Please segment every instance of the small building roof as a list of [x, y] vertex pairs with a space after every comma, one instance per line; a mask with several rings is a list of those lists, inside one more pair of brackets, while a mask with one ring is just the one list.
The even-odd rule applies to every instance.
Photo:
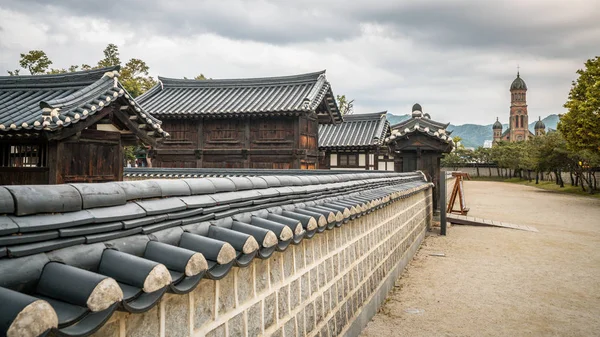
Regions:
[[343, 123], [336, 125], [319, 125], [319, 148], [323, 149], [342, 148], [363, 148], [374, 147], [382, 145], [383, 141], [390, 131], [389, 123], [386, 117], [387, 111], [374, 113], [345, 115]]
[[[0, 76], [0, 138], [17, 132], [25, 135], [43, 132], [53, 132], [75, 124], [96, 114], [105, 107], [119, 100], [134, 114], [152, 137], [164, 137], [169, 135], [160, 128], [161, 122], [149, 114], [144, 112], [127, 92], [118, 80], [118, 66], [91, 70], [49, 75]], [[135, 128], [139, 127], [136, 122]]]
[[214, 79], [206, 80], [178, 79], [159, 77], [159, 84], [149, 90], [138, 98], [141, 105], [152, 114], [166, 118], [177, 118], [194, 116], [213, 117], [230, 117], [242, 115], [267, 116], [278, 115], [294, 115], [306, 112], [318, 112], [320, 122], [338, 124], [343, 121], [330, 85], [325, 76], [325, 71], [290, 76], [240, 79]]
[[422, 114], [422, 111], [416, 110], [413, 111], [412, 118], [391, 126], [391, 136], [384, 141], [389, 142], [393, 142], [401, 138], [406, 138], [412, 134], [419, 133], [434, 138], [452, 146], [454, 146], [454, 142], [450, 136], [452, 132], [446, 130], [450, 123], [443, 123], [432, 120], [428, 114]]

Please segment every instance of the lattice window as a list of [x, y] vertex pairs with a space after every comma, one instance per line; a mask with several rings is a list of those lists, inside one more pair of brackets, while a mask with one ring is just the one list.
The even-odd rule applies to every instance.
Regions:
[[211, 127], [207, 130], [204, 131], [209, 134], [209, 140], [218, 141], [234, 141], [238, 140], [238, 120], [232, 119], [223, 119], [209, 124]]
[[0, 167], [47, 167], [47, 146], [40, 144], [0, 144]]
[[291, 129], [285, 125], [291, 122], [287, 120], [268, 120], [266, 121], [261, 121], [258, 125], [258, 140], [285, 140], [290, 132], [287, 130]]
[[358, 167], [358, 158], [357, 154], [349, 154], [339, 153], [338, 156], [338, 166], [343, 167]]

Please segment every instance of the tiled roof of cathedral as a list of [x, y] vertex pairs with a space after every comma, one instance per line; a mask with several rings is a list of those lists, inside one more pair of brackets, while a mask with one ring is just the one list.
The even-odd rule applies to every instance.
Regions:
[[510, 90], [527, 90], [527, 86], [523, 79], [521, 77], [520, 79], [520, 74], [518, 72], [517, 76], [511, 85]]

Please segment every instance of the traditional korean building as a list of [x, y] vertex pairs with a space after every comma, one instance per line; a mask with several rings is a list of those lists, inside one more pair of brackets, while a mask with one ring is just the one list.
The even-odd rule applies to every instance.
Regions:
[[123, 164], [123, 145], [137, 145], [140, 141], [148, 145], [155, 146], [168, 135], [160, 126], [161, 122], [141, 109], [118, 81], [118, 66], [93, 70], [53, 75], [17, 76], [0, 76], [0, 185], [23, 184], [53, 184], [75, 182], [98, 182], [122, 180]]
[[437, 209], [439, 179], [441, 170], [440, 161], [444, 153], [450, 153], [454, 147], [454, 143], [450, 135], [452, 133], [446, 129], [450, 123], [443, 123], [432, 120], [428, 113], [424, 113], [420, 104], [415, 104], [412, 109], [411, 118], [391, 127], [391, 136], [386, 139], [390, 152], [394, 157], [396, 172], [410, 172], [418, 170], [423, 172], [426, 176], [428, 181], [434, 182], [434, 208]]
[[373, 170], [394, 171], [394, 164], [393, 157], [388, 154], [387, 148], [384, 144], [384, 139], [390, 135], [390, 126], [385, 112], [345, 115], [343, 123], [337, 125], [325, 124], [319, 126], [319, 149], [324, 152], [321, 168], [344, 170]]
[[340, 124], [342, 119], [329, 83], [325, 76], [325, 71], [282, 77], [239, 79], [186, 80], [159, 77], [159, 84], [138, 98], [138, 102], [148, 111], [164, 121], [163, 127], [172, 137], [151, 153], [154, 167], [195, 168], [254, 168], [277, 169], [314, 169], [318, 167], [318, 124]]

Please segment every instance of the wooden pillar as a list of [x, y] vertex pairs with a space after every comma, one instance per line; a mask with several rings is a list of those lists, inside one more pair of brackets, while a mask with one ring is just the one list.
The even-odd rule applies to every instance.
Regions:
[[250, 168], [250, 153], [249, 155], [251, 133], [250, 130], [251, 119], [249, 118], [245, 118], [244, 121], [245, 121], [244, 128], [244, 136], [243, 149], [242, 153], [245, 153], [245, 157], [243, 161], [243, 167], [246, 168]]
[[60, 152], [59, 149], [59, 143], [55, 141], [48, 143], [48, 150], [47, 154], [48, 158], [47, 163], [49, 169], [48, 176], [48, 184], [56, 184], [60, 183], [61, 162], [58, 157]]
[[301, 133], [300, 126], [300, 116], [299, 116], [293, 119], [294, 141], [294, 142], [291, 160], [291, 168], [294, 169], [300, 169], [300, 160], [297, 155], [298, 150], [300, 147], [300, 131]]
[[204, 141], [204, 135], [203, 131], [204, 127], [203, 124], [204, 120], [205, 119], [202, 118], [195, 120], [197, 129], [197, 136], [196, 149], [197, 155], [199, 158], [197, 156], [196, 162], [196, 168], [202, 168], [203, 166], [203, 161], [204, 157], [203, 153]]

